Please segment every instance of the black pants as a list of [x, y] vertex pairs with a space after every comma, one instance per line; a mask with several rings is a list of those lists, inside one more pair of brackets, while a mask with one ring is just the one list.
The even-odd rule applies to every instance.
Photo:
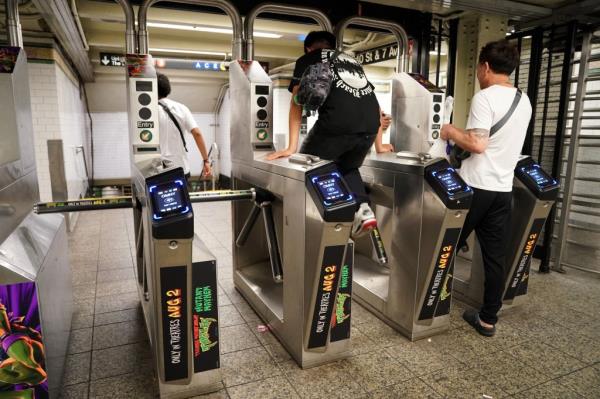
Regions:
[[365, 158], [374, 142], [376, 135], [368, 133], [360, 134], [336, 135], [330, 135], [315, 133], [312, 129], [304, 141], [300, 151], [302, 153], [318, 156], [323, 159], [335, 162], [348, 185], [351, 191], [353, 192], [358, 204], [365, 203], [369, 203], [369, 198], [366, 192], [364, 183], [358, 169], [362, 164]]
[[506, 248], [508, 240], [512, 196], [512, 192], [497, 192], [478, 189], [474, 188], [474, 195], [471, 208], [466, 218], [459, 241], [458, 248], [462, 248], [470, 234], [474, 230], [480, 245], [483, 259], [484, 277], [484, 294], [483, 305], [480, 311], [480, 320], [493, 325], [498, 321], [497, 314], [502, 305], [502, 297], [505, 286], [505, 280]]

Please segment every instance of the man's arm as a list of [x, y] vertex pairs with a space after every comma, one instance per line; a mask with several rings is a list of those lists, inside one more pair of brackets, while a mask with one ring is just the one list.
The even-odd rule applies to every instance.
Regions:
[[442, 125], [441, 134], [441, 138], [445, 140], [453, 140], [459, 147], [472, 153], [481, 154], [486, 150], [489, 142], [489, 131], [484, 129], [470, 129], [464, 130], [456, 127], [450, 124]]
[[296, 103], [294, 99], [299, 89], [299, 85], [293, 86], [291, 101], [290, 99], [289, 118], [289, 142], [288, 147], [284, 150], [277, 151], [272, 153], [267, 156], [267, 160], [273, 160], [278, 158], [287, 157], [293, 154], [297, 151], [300, 130], [302, 119], [302, 106]]
[[211, 176], [212, 172], [208, 158], [208, 154], [204, 139], [200, 130], [197, 126], [191, 130], [193, 137], [197, 147], [201, 154], [203, 161], [203, 175], [207, 177]]
[[388, 129], [391, 123], [391, 117], [384, 114], [380, 108], [380, 125], [375, 141], [375, 148], [377, 153], [392, 152], [395, 150], [392, 144], [383, 144], [382, 140], [383, 132]]

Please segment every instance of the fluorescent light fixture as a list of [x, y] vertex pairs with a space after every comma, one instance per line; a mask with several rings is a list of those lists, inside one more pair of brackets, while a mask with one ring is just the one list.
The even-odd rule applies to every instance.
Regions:
[[[203, 32], [215, 33], [228, 34], [233, 34], [233, 30], [229, 28], [222, 28], [201, 26], [184, 24], [158, 23], [160, 22], [148, 22], [147, 25], [149, 27], [153, 27], [160, 28], [181, 30]], [[277, 39], [283, 36], [280, 34], [265, 32], [260, 32], [258, 31], [253, 33], [255, 37], [269, 38], [273, 38]]]
[[[438, 53], [437, 51], [433, 50], [434, 51], [429, 51], [429, 54], [432, 55], [437, 55]], [[440, 54], [441, 56], [445, 56], [448, 54], [445, 52], [441, 52]]]
[[196, 50], [178, 49], [153, 48], [150, 48], [149, 51], [152, 52], [174, 53], [191, 54], [205, 55], [222, 56], [226, 56], [226, 53], [222, 52], [200, 51]]

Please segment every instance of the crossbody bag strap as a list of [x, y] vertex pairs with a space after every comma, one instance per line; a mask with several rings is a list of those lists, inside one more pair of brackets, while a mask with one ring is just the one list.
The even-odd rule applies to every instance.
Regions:
[[185, 139], [183, 133], [183, 132], [176, 118], [165, 104], [159, 101], [159, 104], [167, 114], [176, 127], [179, 132], [182, 143], [186, 152], [188, 152], [188, 150]]
[[504, 117], [491, 127], [489, 135], [490, 137], [502, 128], [506, 124], [513, 114], [517, 107], [519, 103], [522, 96], [522, 92], [518, 87], [516, 93], [508, 112], [504, 116]]

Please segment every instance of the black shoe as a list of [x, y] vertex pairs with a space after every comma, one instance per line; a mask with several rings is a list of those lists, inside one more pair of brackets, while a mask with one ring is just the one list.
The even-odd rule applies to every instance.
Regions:
[[491, 337], [495, 335], [496, 330], [495, 326], [491, 327], [492, 328], [482, 326], [480, 322], [479, 312], [475, 310], [465, 310], [462, 316], [465, 321], [469, 324], [480, 334], [487, 337]]

